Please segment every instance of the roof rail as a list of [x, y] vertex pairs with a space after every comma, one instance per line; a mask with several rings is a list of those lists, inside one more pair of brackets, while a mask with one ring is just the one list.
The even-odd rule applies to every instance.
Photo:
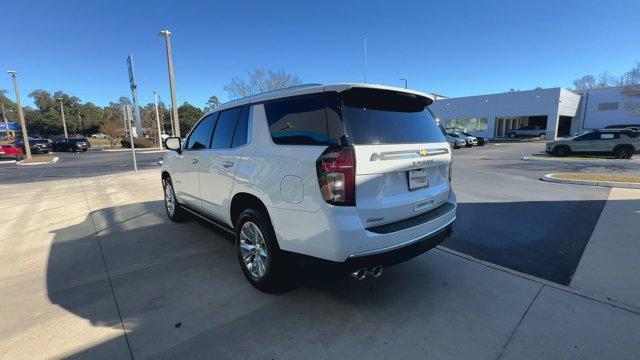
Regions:
[[293, 90], [298, 89], [310, 87], [322, 86], [322, 84], [316, 83], [307, 83], [309, 84], [304, 84], [287, 87], [268, 91], [263, 92], [232, 100], [224, 104], [229, 104], [237, 101], [244, 100], [252, 99], [263, 95], [284, 92]]

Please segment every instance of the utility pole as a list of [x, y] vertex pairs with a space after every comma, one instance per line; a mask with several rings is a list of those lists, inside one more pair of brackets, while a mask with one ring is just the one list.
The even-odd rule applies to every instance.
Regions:
[[31, 154], [30, 147], [24, 115], [20, 100], [19, 89], [16, 76], [18, 72], [10, 70], [6, 72], [11, 75], [13, 82], [16, 97], [16, 101], [18, 109], [22, 133], [27, 159], [31, 159]]
[[159, 113], [158, 108], [158, 104], [157, 91], [153, 90], [155, 108], [155, 112], [156, 116], [157, 124], [158, 137], [160, 150], [164, 149], [163, 148], [162, 140], [162, 136]]
[[7, 141], [9, 138], [9, 128], [8, 121], [6, 115], [5, 106], [4, 108], [4, 103], [0, 103], [5, 127], [5, 137]]
[[366, 85], [367, 81], [367, 36], [365, 33], [364, 38], [364, 82]]
[[408, 89], [408, 78], [406, 77], [402, 77], [398, 80], [404, 81], [404, 88], [407, 89]]
[[62, 118], [63, 127], [64, 135], [65, 138], [68, 138], [65, 116], [63, 104], [63, 99], [64, 98], [60, 97], [58, 99], [60, 103], [60, 107]]
[[159, 32], [159, 36], [164, 36], [166, 44], [166, 48], [168, 67], [170, 89], [170, 93], [172, 106], [172, 116], [174, 124], [174, 136], [180, 137], [179, 121], [176, 100], [175, 88], [174, 73], [172, 55], [172, 51], [170, 38], [171, 32], [168, 30], [163, 30]]

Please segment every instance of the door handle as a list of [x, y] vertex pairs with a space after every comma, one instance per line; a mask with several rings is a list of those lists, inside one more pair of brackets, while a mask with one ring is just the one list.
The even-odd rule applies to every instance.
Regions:
[[230, 161], [223, 161], [222, 164], [223, 167], [228, 168], [232, 167], [234, 164], [234, 162]]
[[193, 158], [195, 159], [192, 159], [192, 164], [197, 164], [198, 163], [198, 159], [197, 158]]

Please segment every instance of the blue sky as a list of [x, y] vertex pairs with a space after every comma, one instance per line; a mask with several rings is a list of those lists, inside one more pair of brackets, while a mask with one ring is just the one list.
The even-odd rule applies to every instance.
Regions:
[[[296, 74], [305, 82], [363, 82], [363, 33], [368, 37], [368, 81], [372, 83], [401, 86], [400, 76], [408, 76], [410, 88], [454, 97], [541, 87], [570, 86], [573, 79], [587, 73], [598, 74], [604, 70], [615, 76], [628, 70], [640, 59], [640, 1], [383, 1], [288, 1], [245, 2], [241, 1], [192, 2], [188, 1], [86, 1], [9, 1], [3, 5], [3, 47], [0, 53], [0, 70], [17, 69], [24, 103], [32, 105], [26, 94], [35, 89], [61, 90], [100, 105], [123, 96], [130, 96], [125, 59], [130, 51], [135, 56], [141, 104], [152, 101], [152, 90], [157, 89], [165, 102], [169, 100], [164, 40], [156, 33], [165, 27], [172, 31], [178, 103], [187, 101], [202, 108], [210, 95], [216, 95], [224, 102], [228, 98], [222, 87], [233, 77], [258, 67], [281, 69]], [[0, 88], [13, 92], [9, 75], [0, 75]]]

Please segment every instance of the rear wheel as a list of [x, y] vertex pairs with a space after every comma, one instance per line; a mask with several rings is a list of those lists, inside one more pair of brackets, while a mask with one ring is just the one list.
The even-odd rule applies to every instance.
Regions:
[[540, 139], [546, 139], [546, 133], [540, 133], [539, 136]]
[[244, 274], [248, 281], [256, 288], [264, 292], [273, 293], [284, 290], [284, 280], [286, 260], [276, 241], [275, 234], [267, 215], [256, 209], [245, 209], [240, 216], [236, 225], [236, 246], [237, 256]]
[[631, 159], [633, 155], [633, 149], [627, 146], [621, 146], [623, 147], [619, 147], [614, 150], [614, 156], [618, 159]]

